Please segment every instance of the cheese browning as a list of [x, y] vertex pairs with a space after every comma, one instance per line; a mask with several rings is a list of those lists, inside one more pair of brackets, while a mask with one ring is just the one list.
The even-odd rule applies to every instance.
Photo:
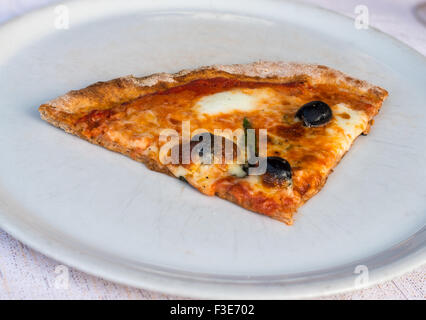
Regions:
[[[181, 72], [176, 78], [164, 76], [165, 81], [143, 89], [137, 88], [137, 83], [128, 78], [105, 84], [95, 84], [86, 98], [78, 100], [79, 90], [71, 94], [77, 101], [74, 110], [70, 100], [62, 103], [60, 99], [40, 107], [43, 118], [64, 129], [90, 141], [125, 154], [155, 170], [167, 173], [187, 182], [206, 195], [217, 195], [241, 206], [291, 224], [293, 215], [302, 204], [320, 190], [330, 172], [350, 147], [356, 137], [369, 130], [372, 120], [387, 93], [383, 89], [360, 82], [361, 90], [352, 90], [350, 86], [356, 84], [357, 80], [347, 77], [347, 83], [343, 83], [344, 75], [334, 71], [339, 77], [332, 78], [333, 72], [322, 66], [317, 66], [318, 75], [329, 75], [330, 79], [316, 77], [314, 82], [302, 75], [281, 81], [277, 78], [266, 78], [232, 75], [223, 71], [208, 70], [195, 72]], [[260, 130], [267, 129], [267, 142], [268, 172], [260, 176], [248, 175], [250, 164], [237, 162], [206, 162], [201, 159], [183, 162], [180, 155], [178, 163], [169, 163], [162, 160], [167, 154], [161, 153], [166, 144], [171, 142], [159, 138], [165, 129], [175, 132], [178, 139], [172, 143], [180, 151], [188, 145], [182, 138], [189, 129], [186, 124], [190, 126], [191, 135], [207, 132], [213, 137], [226, 137], [237, 145], [238, 139], [247, 137], [247, 129], [254, 129], [258, 137]], [[324, 117], [307, 124], [307, 118], [312, 110], [304, 109], [305, 114], [296, 116], [301, 107], [308, 104], [310, 109], [315, 106], [314, 102], [328, 112]], [[117, 93], [124, 91], [127, 96], [109, 98], [107, 89]], [[85, 104], [90, 102], [93, 93], [100, 104], [95, 108]], [[235, 136], [229, 137], [229, 131]]]

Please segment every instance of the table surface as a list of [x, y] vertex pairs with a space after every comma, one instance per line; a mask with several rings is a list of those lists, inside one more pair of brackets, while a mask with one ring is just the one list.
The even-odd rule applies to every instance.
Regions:
[[[116, 284], [84, 273], [68, 267], [33, 250], [15, 239], [0, 229], [0, 299], [182, 299], [183, 297], [172, 296]], [[413, 13], [415, 6], [425, 1], [413, 0], [363, 0], [362, 4], [367, 5], [369, 12], [371, 25], [397, 38], [426, 55], [426, 26], [417, 21]], [[407, 274], [389, 281], [366, 289], [325, 297], [322, 299], [426, 299], [426, 265], [423, 266]], [[14, 17], [44, 5], [58, 2], [58, 0], [3, 0], [0, 4], [0, 24]], [[343, 1], [327, 0], [303, 0], [353, 17], [355, 16], [355, 7], [360, 4], [359, 0], [347, 0]]]

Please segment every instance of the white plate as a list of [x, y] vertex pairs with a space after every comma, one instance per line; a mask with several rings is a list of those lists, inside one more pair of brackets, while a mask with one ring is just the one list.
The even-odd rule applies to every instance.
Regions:
[[[7, 24], [0, 29], [0, 98], [0, 227], [37, 250], [84, 271], [121, 283], [185, 296], [227, 298], [290, 298], [316, 296], [354, 288], [356, 281], [355, 266], [364, 265], [369, 269], [369, 284], [389, 278], [425, 262], [426, 162], [426, 59], [397, 41], [374, 30], [356, 30], [351, 20], [321, 9], [286, 1], [77, 1], [66, 3], [70, 19], [70, 30], [54, 29], [55, 11], [51, 8], [43, 9]], [[247, 211], [220, 199], [203, 196], [179, 181], [147, 169], [139, 163], [76, 138], [40, 120], [37, 109], [40, 104], [71, 89], [81, 88], [94, 82], [129, 74], [144, 75], [160, 71], [171, 72], [203, 65], [251, 62], [258, 59], [299, 61], [325, 64], [384, 87], [391, 93], [368, 137], [360, 137], [329, 179], [324, 189], [301, 209], [292, 227]]]

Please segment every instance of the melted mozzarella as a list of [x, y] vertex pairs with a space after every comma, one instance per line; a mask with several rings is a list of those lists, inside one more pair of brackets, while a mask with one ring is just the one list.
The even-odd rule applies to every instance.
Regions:
[[222, 92], [206, 96], [199, 100], [195, 107], [199, 113], [211, 115], [222, 113], [231, 113], [236, 111], [247, 112], [252, 111], [266, 107], [276, 102], [273, 93], [267, 88], [263, 88], [259, 89], [236, 89], [224, 92]]
[[150, 144], [152, 140], [149, 136], [133, 137], [135, 138], [131, 139], [121, 132], [116, 130], [110, 130], [106, 132], [106, 133], [109, 138], [116, 143], [123, 145], [124, 145], [129, 148], [138, 148], [142, 150], [145, 150]]
[[368, 122], [368, 117], [365, 112], [352, 109], [343, 103], [335, 105], [333, 112], [336, 116], [336, 121], [338, 127], [342, 128], [346, 136], [351, 140], [352, 140], [362, 133], [366, 129]]
[[359, 110], [355, 110], [351, 108], [347, 105], [343, 103], [336, 104], [332, 108], [335, 119], [335, 126], [330, 128], [327, 130], [330, 136], [335, 136], [335, 150], [341, 155], [345, 153], [350, 147], [355, 138], [361, 134], [367, 128], [368, 124], [368, 117], [364, 111]]
[[169, 168], [175, 176], [179, 178], [180, 177], [185, 177], [187, 175], [188, 171], [184, 168], [181, 166], [176, 167], [174, 166], [169, 166]]
[[241, 165], [237, 164], [230, 164], [228, 168], [228, 173], [231, 175], [242, 178], [243, 177], [244, 177], [247, 175], [245, 171], [243, 169]]
[[[238, 112], [260, 111], [272, 106], [277, 106], [281, 104], [276, 94], [272, 91], [266, 88], [259, 89], [235, 89], [228, 91], [209, 95], [202, 98], [194, 105], [199, 114], [214, 115], [222, 113], [227, 114]], [[285, 192], [289, 195], [293, 195], [293, 188], [289, 187], [284, 190], [273, 188], [264, 188], [261, 180], [259, 176], [247, 176], [241, 165], [235, 164], [229, 164], [225, 170], [213, 164], [192, 164], [189, 168], [184, 168], [181, 166], [170, 166], [172, 173], [177, 177], [184, 177], [199, 190], [205, 194], [212, 195], [215, 193], [214, 187], [214, 182], [227, 176], [232, 176], [243, 179], [249, 183], [254, 189], [258, 189], [268, 194], [273, 194], [279, 192]], [[350, 148], [352, 141], [368, 127], [368, 116], [364, 111], [352, 109], [350, 106], [344, 103], [340, 103], [332, 106], [333, 116], [333, 122], [330, 127], [326, 129], [327, 134], [325, 137], [324, 146], [330, 146], [335, 152], [335, 154], [341, 156]], [[316, 168], [322, 174], [327, 174], [329, 167], [320, 163]], [[301, 179], [309, 179], [309, 171], [298, 171], [297, 175]], [[312, 151], [306, 140], [308, 146], [305, 153], [308, 154]], [[282, 121], [278, 117], [277, 122]], [[280, 143], [278, 149], [282, 148]], [[285, 158], [286, 154], [284, 151], [283, 155]], [[304, 149], [304, 146], [298, 147]], [[320, 154], [316, 157], [321, 157]]]

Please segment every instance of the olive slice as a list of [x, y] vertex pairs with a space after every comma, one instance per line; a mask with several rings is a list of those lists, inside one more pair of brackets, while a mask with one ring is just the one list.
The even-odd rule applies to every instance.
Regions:
[[307, 103], [300, 108], [296, 113], [296, 117], [300, 119], [306, 127], [317, 127], [323, 125], [327, 123], [331, 120], [332, 116], [332, 111], [328, 104], [324, 102], [320, 101], [312, 101]]
[[267, 157], [267, 167], [266, 172], [263, 176], [263, 182], [268, 185], [275, 186], [280, 186], [287, 185], [291, 184], [292, 174], [291, 167], [287, 160], [280, 157]]

